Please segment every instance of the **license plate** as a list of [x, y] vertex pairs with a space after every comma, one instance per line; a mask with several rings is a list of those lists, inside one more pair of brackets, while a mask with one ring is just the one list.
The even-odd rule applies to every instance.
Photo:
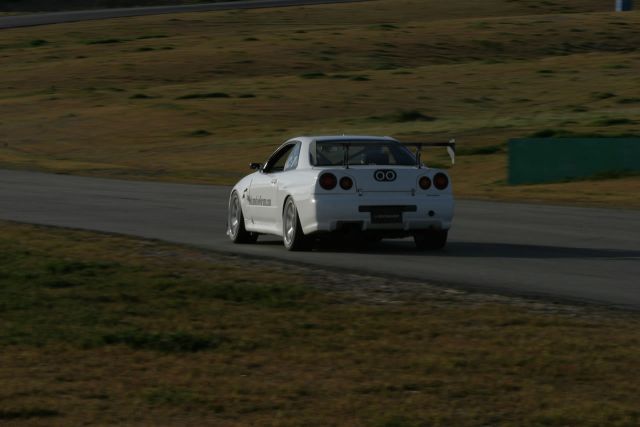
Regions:
[[378, 224], [402, 223], [402, 211], [397, 210], [385, 209], [375, 209], [371, 211], [371, 220], [373, 224]]

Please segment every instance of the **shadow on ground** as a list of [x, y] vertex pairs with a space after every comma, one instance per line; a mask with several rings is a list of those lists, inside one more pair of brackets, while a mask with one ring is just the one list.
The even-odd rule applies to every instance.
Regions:
[[[454, 241], [448, 243], [444, 249], [439, 251], [418, 251], [411, 240], [404, 240], [388, 240], [380, 242], [361, 242], [345, 240], [338, 240], [316, 243], [313, 248], [313, 252], [330, 253], [345, 253], [370, 254], [394, 256], [413, 256], [417, 255], [470, 258], [511, 258], [534, 259], [556, 259], [560, 258], [573, 259], [591, 259], [640, 260], [640, 250], [602, 249], [520, 244]], [[283, 243], [278, 239], [258, 240], [257, 245], [281, 247]]]

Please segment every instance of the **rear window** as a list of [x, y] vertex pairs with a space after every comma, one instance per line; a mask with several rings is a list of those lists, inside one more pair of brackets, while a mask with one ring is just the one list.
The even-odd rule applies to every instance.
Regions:
[[316, 166], [340, 166], [345, 164], [345, 155], [348, 151], [348, 165], [396, 165], [411, 166], [416, 164], [415, 156], [407, 148], [396, 142], [366, 141], [341, 141], [337, 142], [315, 142], [315, 156], [312, 155], [312, 164]]

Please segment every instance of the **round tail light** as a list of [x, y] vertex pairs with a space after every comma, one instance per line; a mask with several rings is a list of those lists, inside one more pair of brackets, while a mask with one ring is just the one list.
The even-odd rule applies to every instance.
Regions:
[[331, 190], [336, 187], [337, 183], [337, 179], [336, 176], [331, 173], [323, 173], [319, 178], [319, 183], [322, 188], [326, 190]]
[[353, 186], [353, 180], [349, 177], [345, 177], [347, 176], [340, 178], [340, 187], [345, 190], [350, 190]]
[[419, 180], [419, 184], [420, 188], [424, 190], [428, 190], [431, 186], [432, 183], [430, 178], [426, 176], [422, 176]]
[[449, 182], [448, 176], [443, 173], [437, 173], [434, 177], [434, 184], [436, 188], [440, 190], [444, 190], [448, 186]]

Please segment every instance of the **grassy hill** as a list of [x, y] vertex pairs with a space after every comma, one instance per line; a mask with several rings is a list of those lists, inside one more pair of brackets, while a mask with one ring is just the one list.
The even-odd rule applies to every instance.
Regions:
[[[461, 155], [459, 164], [452, 170], [458, 194], [473, 197], [563, 201], [639, 206], [640, 178], [515, 187], [506, 186], [506, 139], [543, 132], [612, 135], [640, 133], [639, 12], [613, 13], [611, 5], [598, 0], [581, 0], [572, 2], [525, 0], [458, 1], [452, 4], [434, 0], [381, 0], [360, 4], [156, 16], [70, 24], [4, 31], [0, 47], [0, 117], [0, 166], [50, 170], [93, 175], [220, 183], [230, 183], [246, 172], [247, 162], [261, 160], [284, 139], [300, 134], [356, 133], [392, 135], [409, 141], [458, 137]], [[445, 164], [445, 156], [436, 151], [425, 156], [434, 164]], [[434, 121], [420, 120], [421, 115], [435, 117]]]

